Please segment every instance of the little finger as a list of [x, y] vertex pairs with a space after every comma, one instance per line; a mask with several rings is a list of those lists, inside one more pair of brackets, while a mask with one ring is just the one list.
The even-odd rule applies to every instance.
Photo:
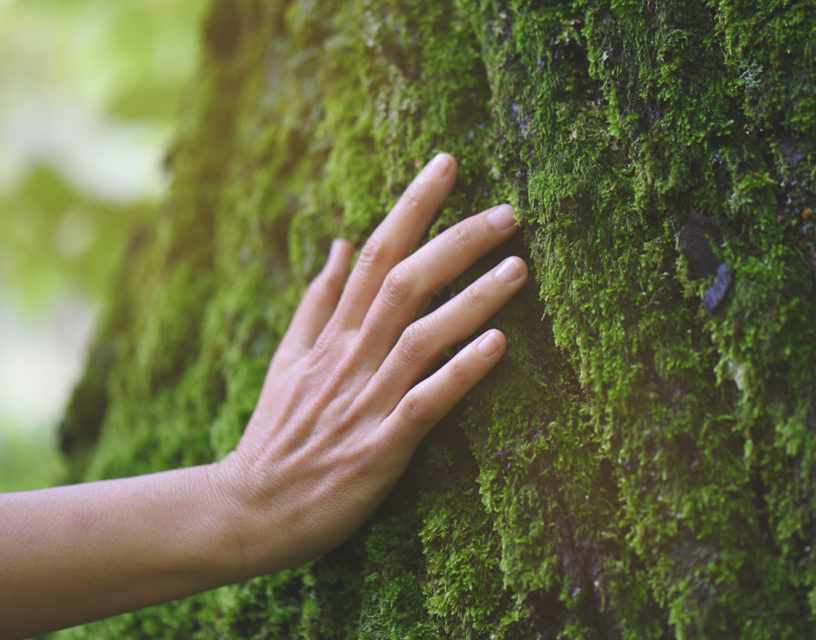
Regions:
[[393, 411], [380, 426], [377, 436], [382, 447], [389, 451], [405, 451], [408, 459], [423, 437], [467, 392], [481, 380], [499, 360], [506, 350], [506, 338], [500, 330], [491, 329], [461, 350], [458, 354], [432, 375], [421, 382], [408, 391]]

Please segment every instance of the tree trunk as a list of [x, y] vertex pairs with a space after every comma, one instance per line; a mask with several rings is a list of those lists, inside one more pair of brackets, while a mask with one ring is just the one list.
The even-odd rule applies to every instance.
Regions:
[[450, 151], [461, 163], [458, 183], [431, 230], [432, 235], [475, 211], [505, 200], [515, 205], [523, 228], [514, 241], [438, 295], [444, 300], [509, 251], [526, 257], [533, 276], [517, 299], [493, 319], [511, 344], [502, 364], [425, 440], [403, 479], [369, 523], [349, 543], [308, 566], [77, 629], [73, 638], [803, 638], [816, 636], [816, 188], [816, 5], [812, 2], [633, 0], [560, 2], [217, 0], [204, 27], [204, 55], [167, 161], [174, 187], [155, 225], [133, 243], [89, 366], [63, 425], [64, 446], [89, 480], [212, 461], [234, 447], [254, 407], [268, 362], [305, 285], [321, 268], [331, 238], [343, 236], [360, 245], [421, 165], [437, 151]]

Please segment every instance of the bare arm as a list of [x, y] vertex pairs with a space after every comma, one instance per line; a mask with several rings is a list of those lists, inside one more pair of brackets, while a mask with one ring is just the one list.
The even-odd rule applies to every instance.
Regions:
[[503, 334], [493, 329], [478, 337], [430, 377], [422, 378], [443, 349], [463, 341], [511, 298], [527, 278], [526, 265], [518, 258], [508, 258], [442, 307], [417, 320], [425, 301], [483, 255], [513, 235], [512, 210], [504, 205], [466, 219], [412, 253], [456, 179], [454, 158], [441, 153], [423, 170], [365, 245], [355, 268], [347, 279], [353, 248], [345, 241], [335, 241], [326, 267], [309, 288], [271, 364], [257, 407], [236, 450], [219, 463], [140, 477], [0, 496], [0, 542], [4, 558], [0, 566], [2, 637], [21, 637], [180, 597], [261, 574], [296, 566], [338, 546], [368, 518], [402, 473], [421, 438], [498, 361], [507, 346]]
[[0, 639], [29, 636], [169, 600], [228, 583], [238, 563], [234, 545], [230, 546], [230, 524], [218, 507], [208, 483], [208, 467], [196, 467], [142, 476], [0, 496], [0, 543], [3, 552], [0, 562]]

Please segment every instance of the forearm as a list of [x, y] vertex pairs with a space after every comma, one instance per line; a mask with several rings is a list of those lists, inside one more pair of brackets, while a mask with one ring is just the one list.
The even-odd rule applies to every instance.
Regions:
[[242, 579], [240, 550], [233, 527], [238, 526], [211, 489], [208, 474], [210, 467], [202, 466], [137, 477], [20, 493], [0, 495], [0, 547], [2, 551], [0, 613], [0, 638], [23, 637], [182, 597]]

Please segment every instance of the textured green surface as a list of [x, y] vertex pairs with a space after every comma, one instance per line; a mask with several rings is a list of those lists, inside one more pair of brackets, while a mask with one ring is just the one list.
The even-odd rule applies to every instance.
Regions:
[[[812, 637], [816, 632], [816, 323], [816, 238], [812, 218], [816, 127], [816, 9], [812, 2], [481, 2], [245, 2], [218, 0], [205, 27], [206, 54], [185, 111], [171, 160], [175, 186], [158, 223], [133, 248], [88, 373], [65, 422], [78, 468], [89, 458], [88, 480], [209, 461], [234, 447], [254, 405], [267, 363], [309, 278], [319, 270], [332, 236], [363, 240], [420, 166], [439, 149], [460, 159], [460, 180], [430, 233], [502, 199], [517, 205], [523, 229], [508, 249], [529, 259], [533, 276], [522, 294], [493, 321], [508, 334], [511, 349], [501, 364], [434, 432], [381, 510], [347, 545], [308, 566], [63, 633], [63, 638], [631, 638]], [[713, 250], [731, 265], [732, 286], [713, 314], [702, 311], [701, 299], [714, 277], [693, 279], [677, 236], [693, 210], [709, 218], [723, 236]], [[444, 299], [502, 256], [492, 255], [439, 297]]]

